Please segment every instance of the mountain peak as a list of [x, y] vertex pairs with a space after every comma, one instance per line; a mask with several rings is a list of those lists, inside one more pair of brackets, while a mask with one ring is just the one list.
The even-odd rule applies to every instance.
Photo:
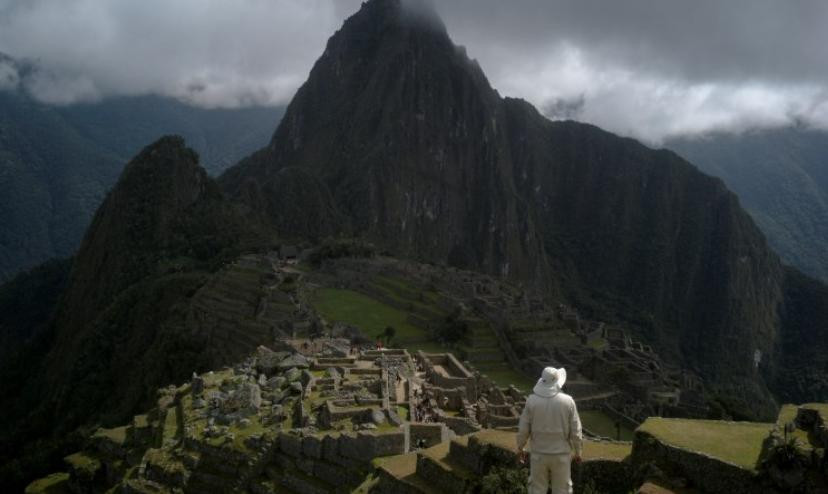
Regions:
[[441, 31], [446, 31], [445, 27], [432, 0], [369, 0], [364, 3], [359, 11], [346, 21], [346, 27], [351, 20], [370, 20], [377, 24], [392, 22], [436, 28]]
[[361, 9], [346, 20], [341, 28], [329, 41], [326, 54], [344, 46], [355, 46], [368, 48], [377, 44], [393, 33], [402, 32], [414, 32], [436, 36], [445, 40], [449, 40], [447, 30], [434, 5], [430, 0], [370, 0], [363, 3]]

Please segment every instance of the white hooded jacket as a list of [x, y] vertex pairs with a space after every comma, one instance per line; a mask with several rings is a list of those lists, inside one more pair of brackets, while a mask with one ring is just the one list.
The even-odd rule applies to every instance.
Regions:
[[531, 439], [531, 452], [545, 454], [562, 454], [574, 451], [576, 455], [580, 456], [582, 452], [582, 430], [580, 420], [575, 403], [572, 397], [559, 391], [548, 397], [541, 396], [535, 393], [529, 396], [519, 422], [519, 431], [517, 437], [518, 450], [522, 451], [529, 439]]

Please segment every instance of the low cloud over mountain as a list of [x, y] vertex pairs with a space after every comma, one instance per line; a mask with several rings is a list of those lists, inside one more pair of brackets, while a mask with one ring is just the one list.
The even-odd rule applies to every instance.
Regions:
[[[464, 44], [504, 94], [526, 98], [556, 118], [575, 118], [654, 143], [671, 136], [800, 124], [828, 128], [828, 65], [824, 64], [823, 47], [828, 45], [828, 4], [817, 0], [789, 2], [734, 0], [669, 1], [529, 0], [506, 2], [495, 0], [443, 0], [434, 3], [458, 42]], [[357, 8], [360, 0], [246, 0], [232, 3], [200, 0], [94, 1], [0, 0], [0, 51], [39, 62], [40, 71], [26, 83], [28, 90], [43, 101], [66, 103], [123, 94], [160, 93], [205, 106], [236, 106], [287, 102], [306, 75], [329, 33]], [[0, 89], [10, 86], [5, 69], [0, 64]]]

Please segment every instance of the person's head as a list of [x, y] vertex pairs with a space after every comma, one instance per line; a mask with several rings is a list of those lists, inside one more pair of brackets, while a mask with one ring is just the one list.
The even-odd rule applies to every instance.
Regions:
[[553, 367], [547, 367], [542, 370], [541, 376], [532, 391], [542, 397], [549, 397], [553, 396], [559, 392], [563, 386], [566, 380], [566, 370], [562, 368], [556, 369]]

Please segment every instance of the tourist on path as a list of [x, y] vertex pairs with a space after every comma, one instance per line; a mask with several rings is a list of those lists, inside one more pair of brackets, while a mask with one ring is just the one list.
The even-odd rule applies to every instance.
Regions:
[[582, 432], [580, 419], [573, 398], [560, 391], [566, 380], [566, 370], [547, 367], [543, 371], [541, 376], [527, 400], [520, 419], [517, 446], [521, 463], [525, 463], [527, 454], [524, 448], [528, 440], [531, 440], [530, 475], [528, 486], [528, 494], [545, 494], [550, 486], [552, 494], [572, 494], [571, 469], [572, 453], [576, 463], [581, 463], [582, 445]]

